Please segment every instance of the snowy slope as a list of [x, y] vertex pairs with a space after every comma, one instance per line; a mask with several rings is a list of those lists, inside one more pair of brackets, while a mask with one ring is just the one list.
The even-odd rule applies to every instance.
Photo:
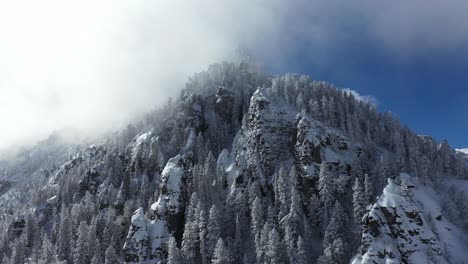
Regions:
[[359, 252], [353, 260], [352, 264], [365, 263], [462, 263], [468, 258], [467, 246], [467, 238], [463, 231], [449, 221], [443, 212], [442, 207], [443, 196], [431, 187], [414, 183], [413, 179], [407, 174], [401, 174], [396, 180], [389, 179], [388, 184], [376, 203], [371, 207], [370, 211], [365, 217], [364, 231]]
[[468, 148], [465, 148], [461, 149], [456, 149], [456, 151], [463, 153], [468, 155]]
[[[192, 77], [180, 97], [136, 123], [128, 126], [91, 145], [57, 145], [52, 140], [27, 151], [11, 162], [0, 162], [0, 251], [0, 261], [7, 263], [16, 258], [15, 262], [53, 263], [57, 262], [78, 263], [105, 263], [105, 252], [112, 248], [123, 263], [166, 264], [168, 255], [174, 263], [213, 263], [215, 250], [219, 257], [231, 258], [228, 263], [316, 263], [318, 259], [335, 264], [346, 264], [354, 257], [354, 263], [460, 263], [466, 258], [464, 233], [468, 228], [468, 211], [463, 209], [468, 201], [460, 194], [467, 191], [468, 168], [464, 161], [465, 154], [455, 152], [446, 141], [438, 142], [429, 136], [418, 136], [390, 115], [377, 112], [375, 108], [324, 82], [293, 74], [263, 77], [248, 70], [245, 64], [235, 65], [221, 64]], [[94, 252], [85, 252], [89, 248], [80, 243], [84, 236], [79, 226], [89, 226], [88, 237]], [[363, 230], [358, 227], [368, 205], [380, 194], [378, 201], [370, 206]], [[359, 189], [354, 187], [356, 182], [365, 185], [360, 199], [353, 200]], [[405, 174], [384, 184], [402, 171], [410, 171], [414, 179]], [[17, 259], [22, 249], [28, 259], [23, 261]], [[87, 261], [74, 260], [84, 251]], [[50, 254], [49, 258], [36, 261], [42, 254]], [[172, 236], [177, 241], [168, 248], [168, 242]], [[353, 212], [356, 204], [361, 206], [360, 211]], [[27, 244], [29, 238], [39, 243]], [[31, 227], [37, 227], [37, 232], [31, 232]]]

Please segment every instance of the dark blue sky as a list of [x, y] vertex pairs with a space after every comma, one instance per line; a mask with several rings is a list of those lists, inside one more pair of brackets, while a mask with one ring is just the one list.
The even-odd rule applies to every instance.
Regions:
[[445, 138], [455, 148], [468, 147], [468, 56], [466, 50], [440, 51], [431, 54], [427, 53], [404, 59], [394, 57], [384, 48], [377, 46], [372, 46], [370, 41], [364, 39], [357, 44], [335, 51], [322, 50], [328, 53], [326, 63], [317, 62], [310, 54], [318, 53], [308, 51], [306, 46], [291, 48], [286, 60], [280, 65], [266, 61], [266, 65], [277, 65], [270, 69], [276, 73], [294, 72], [310, 75], [314, 79], [324, 80], [332, 83], [341, 88], [350, 88], [357, 91], [362, 95], [373, 95], [379, 102], [378, 108], [382, 111], [391, 111], [405, 124], [418, 133], [432, 136], [439, 140]]
[[420, 134], [430, 135], [439, 140], [446, 138], [453, 148], [468, 148], [468, 31], [466, 26], [468, 21], [464, 12], [468, 6], [468, 2], [464, 1], [431, 2], [417, 1], [410, 3], [401, 0], [391, 4], [384, 2], [364, 1], [359, 5], [347, 1], [329, 2], [316, 0], [311, 2], [298, 1], [302, 4], [289, 6], [289, 15], [276, 31], [276, 39], [263, 41], [253, 52], [265, 65], [267, 69], [279, 74], [290, 72], [310, 75], [314, 79], [323, 80], [334, 84], [340, 88], [350, 88], [364, 95], [371, 95], [379, 101], [378, 108], [382, 111], [390, 111], [414, 131]]

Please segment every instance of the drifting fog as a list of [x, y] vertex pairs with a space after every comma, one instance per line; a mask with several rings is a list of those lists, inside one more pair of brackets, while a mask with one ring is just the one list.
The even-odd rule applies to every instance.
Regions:
[[54, 130], [68, 128], [90, 135], [125, 124], [135, 116], [145, 112], [164, 102], [169, 96], [176, 97], [189, 75], [205, 69], [210, 63], [231, 59], [237, 49], [246, 49], [261, 60], [265, 58], [279, 65], [290, 65], [289, 55], [300, 49], [305, 58], [324, 65], [355, 39], [366, 36], [387, 49], [397, 60], [460, 48], [468, 43], [465, 12], [468, 8], [468, 2], [463, 0], [437, 1], [433, 0], [397, 1], [336, 1], [314, 0], [310, 1], [248, 0], [196, 0], [190, 1], [136, 0], [65, 1], [61, 0], [25, 1], [0, 1], [0, 149], [17, 144], [25, 144], [44, 138]]

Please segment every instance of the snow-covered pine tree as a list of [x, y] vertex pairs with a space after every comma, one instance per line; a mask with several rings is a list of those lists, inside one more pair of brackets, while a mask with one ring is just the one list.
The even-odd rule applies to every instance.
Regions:
[[360, 178], [356, 178], [353, 187], [353, 214], [354, 224], [356, 229], [356, 233], [359, 235], [362, 228], [361, 226], [362, 224], [362, 217], [364, 216], [366, 208], [366, 197], [363, 189], [362, 184], [359, 179]]
[[330, 171], [328, 164], [323, 161], [320, 167], [318, 187], [319, 191], [319, 196], [321, 204], [320, 210], [321, 216], [322, 230], [325, 230], [326, 226], [329, 222], [333, 208], [333, 205], [335, 201], [334, 193], [333, 188], [333, 175]]
[[181, 255], [181, 253], [178, 247], [177, 246], [176, 240], [171, 236], [168, 243], [168, 255], [167, 264], [181, 264], [183, 263], [183, 259]]
[[230, 264], [232, 263], [232, 259], [231, 255], [222, 238], [219, 238], [216, 244], [214, 251], [213, 257], [211, 263], [214, 264]]
[[120, 264], [121, 262], [116, 254], [115, 249], [111, 245], [106, 249], [105, 254], [105, 264]]
[[81, 221], [77, 231], [77, 238], [75, 246], [73, 250], [73, 260], [75, 264], [82, 264], [89, 263], [88, 256], [90, 255], [88, 251], [89, 248], [88, 243], [90, 242], [88, 239], [88, 225], [85, 221]]

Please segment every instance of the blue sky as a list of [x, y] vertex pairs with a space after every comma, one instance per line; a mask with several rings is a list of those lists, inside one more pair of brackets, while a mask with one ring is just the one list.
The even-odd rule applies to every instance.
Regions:
[[325, 68], [316, 63], [302, 58], [301, 54], [297, 54], [297, 61], [292, 65], [284, 65], [284, 67], [276, 67], [275, 72], [296, 72], [311, 75], [315, 79], [321, 79], [332, 83], [341, 88], [350, 88], [357, 91], [361, 94], [374, 96], [379, 102], [378, 106], [380, 110], [393, 112], [400, 120], [418, 133], [430, 135], [438, 139], [447, 138], [453, 147], [460, 148], [468, 146], [468, 56], [461, 52], [457, 54], [436, 54], [430, 58], [415, 58], [409, 61], [402, 62], [394, 59], [383, 50], [376, 47], [368, 47], [342, 50], [339, 57], [333, 57]]
[[303, 16], [298, 23], [303, 29], [297, 30], [297, 17], [292, 16], [280, 31], [279, 45], [273, 50], [258, 49], [257, 54], [269, 69], [276, 73], [295, 72], [309, 75], [313, 78], [330, 82], [341, 88], [350, 88], [364, 95], [373, 95], [379, 102], [378, 108], [382, 111], [390, 111], [413, 130], [420, 134], [430, 135], [439, 140], [444, 138], [448, 140], [452, 147], [459, 148], [468, 147], [468, 30], [460, 30], [467, 27], [468, 20], [457, 15], [462, 7], [468, 7], [466, 3], [454, 0], [445, 3], [415, 1], [414, 10], [408, 11], [409, 6], [402, 1], [398, 1], [388, 10], [381, 6], [375, 7], [368, 3], [358, 7], [342, 8], [319, 1], [314, 1], [316, 6], [303, 3], [300, 7], [292, 7], [296, 16]]

